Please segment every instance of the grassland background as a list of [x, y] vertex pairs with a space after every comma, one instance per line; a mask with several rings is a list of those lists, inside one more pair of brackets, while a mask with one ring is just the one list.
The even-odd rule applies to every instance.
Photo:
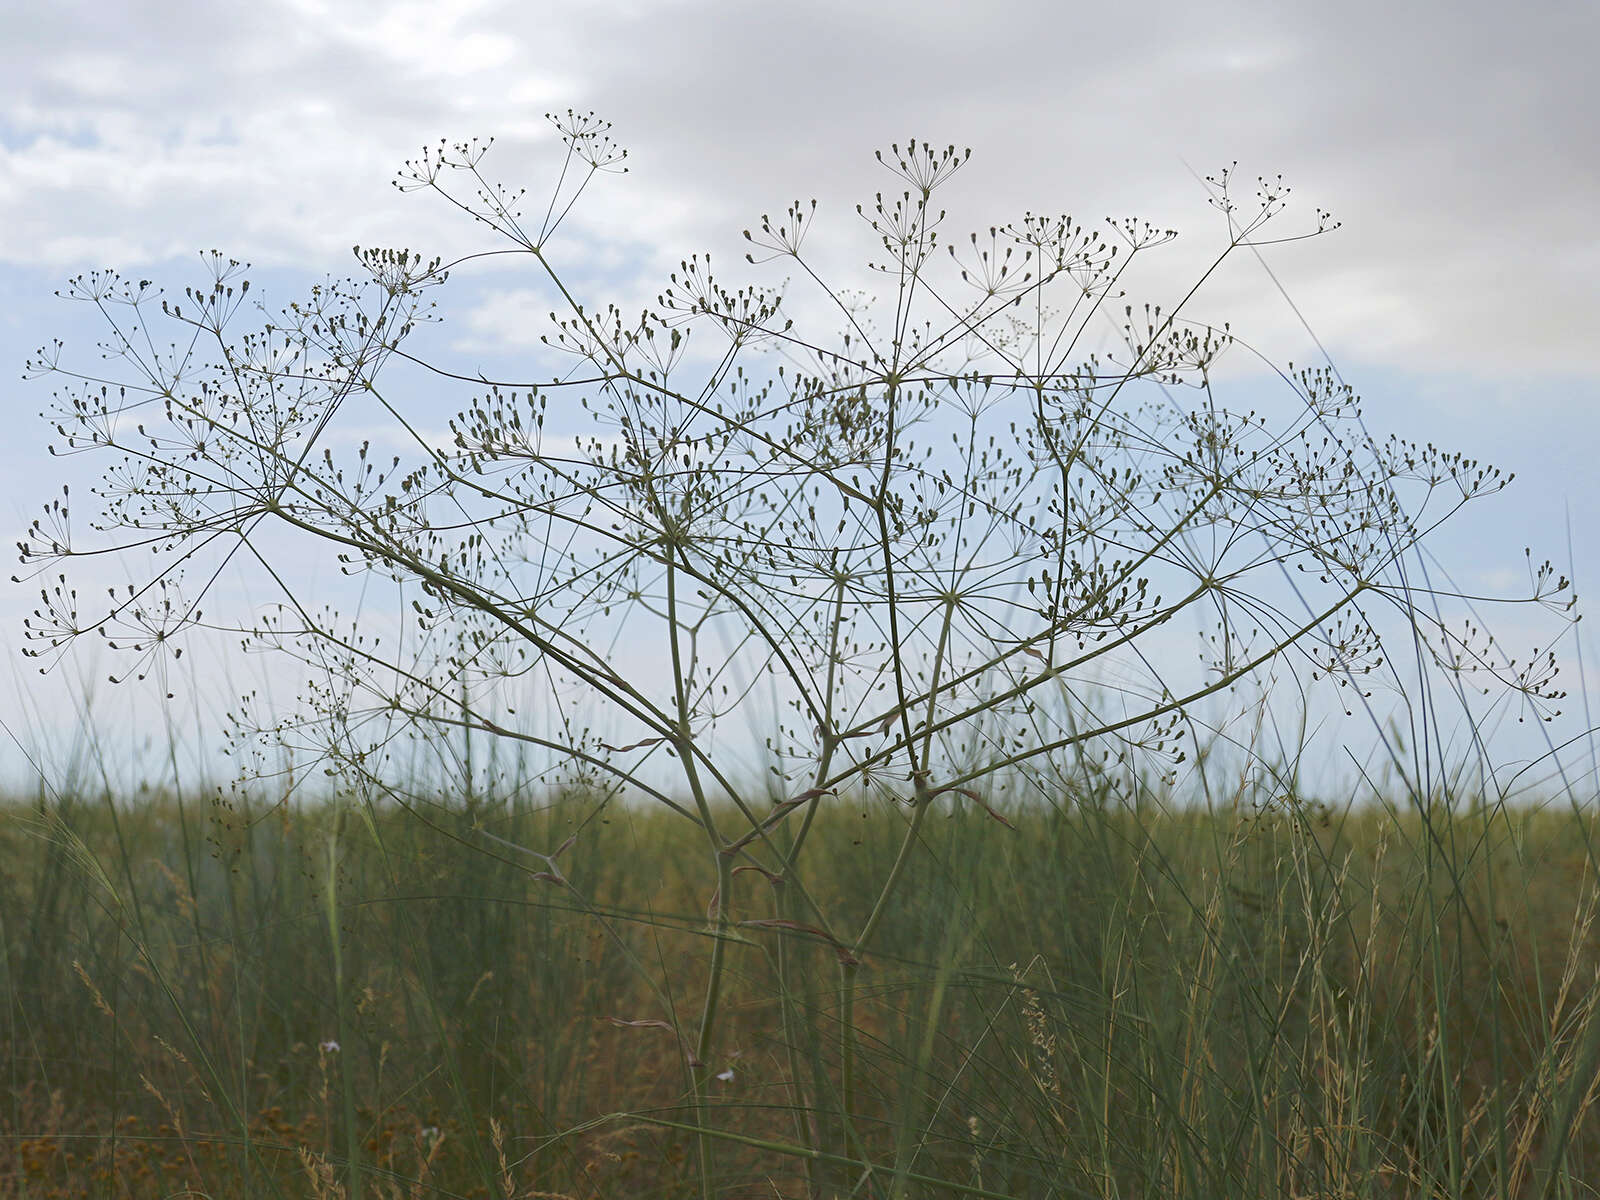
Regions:
[[[731, 953], [731, 1007], [714, 1056], [719, 1195], [796, 1197], [832, 1178], [833, 1194], [1157, 1197], [1595, 1196], [1600, 1132], [1591, 1109], [1600, 1044], [1594, 814], [1562, 804], [1516, 810], [1445, 802], [1341, 808], [1243, 796], [1210, 811], [1086, 796], [1004, 812], [1010, 826], [963, 802], [931, 818], [867, 958], [856, 1014], [862, 1094], [857, 1156], [875, 1169], [812, 1162], [795, 1153], [816, 1100], [836, 1090], [840, 1048], [834, 949], [802, 929], [747, 923]], [[672, 814], [568, 796], [437, 801], [403, 810], [152, 794], [115, 800], [84, 790], [10, 803], [0, 817], [0, 932], [5, 1003], [0, 1196], [331, 1196], [345, 1191], [350, 1147], [359, 1145], [363, 1194], [387, 1196], [688, 1196], [697, 1189], [685, 1055], [711, 947], [703, 835]], [[905, 826], [903, 805], [827, 798], [803, 862], [806, 887], [848, 926], [863, 921]], [[781, 919], [774, 884], [754, 869], [734, 876], [736, 920]]]

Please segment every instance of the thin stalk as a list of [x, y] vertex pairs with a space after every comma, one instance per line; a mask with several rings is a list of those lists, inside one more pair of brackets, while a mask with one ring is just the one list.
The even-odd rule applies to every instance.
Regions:
[[[795, 1004], [790, 965], [790, 943], [787, 937], [779, 937], [776, 960], [783, 1039], [790, 1076], [791, 1103], [795, 1106], [797, 1137], [814, 1151], [822, 1151], [822, 1125], [815, 1107], [807, 1105], [803, 1086], [798, 1042], [802, 1017]], [[836, 576], [834, 606], [830, 627], [827, 672], [822, 695], [824, 709], [819, 757], [811, 779], [814, 793], [827, 777], [839, 741], [834, 731], [834, 704], [839, 638], [842, 627], [847, 576], [842, 573]], [[791, 876], [796, 873], [799, 857], [820, 805], [820, 793], [812, 796], [798, 830], [785, 826], [790, 841], [781, 856], [779, 873], [774, 885], [775, 915], [782, 921], [796, 918]], [[816, 1198], [823, 1195], [818, 1160], [808, 1156], [805, 1160], [808, 1194]], [[816, 1053], [814, 1025], [808, 1023], [805, 1030], [813, 1069], [813, 1083], [819, 1083], [823, 1076]], [[818, 1085], [812, 1106], [820, 1104], [822, 1089]]]
[[355, 1087], [351, 1062], [354, 1047], [350, 1037], [347, 993], [342, 948], [338, 894], [339, 842], [345, 820], [345, 809], [341, 807], [326, 843], [326, 876], [324, 894], [334, 973], [336, 1020], [340, 1051], [339, 1060], [346, 1163], [346, 1184], [350, 1200], [361, 1200], [362, 1188], [361, 1141], [357, 1127]]
[[[823, 694], [824, 709], [819, 760], [811, 782], [813, 792], [824, 787], [829, 775], [833, 755], [839, 743], [834, 727], [834, 705], [835, 685], [839, 655], [839, 638], [843, 623], [843, 610], [848, 577], [841, 573], [836, 577], [834, 607], [830, 625], [828, 662]], [[779, 874], [786, 878], [796, 865], [817, 811], [820, 795], [815, 795], [809, 803], [800, 828], [783, 857]]]
[[907, 1072], [907, 1086], [902, 1101], [904, 1106], [898, 1136], [890, 1195], [896, 1197], [902, 1195], [913, 1165], [925, 1142], [913, 1146], [913, 1128], [919, 1117], [921, 1094], [916, 1085], [917, 1079], [927, 1076], [934, 1054], [935, 1044], [953, 967], [953, 948], [950, 944], [951, 923], [946, 926], [946, 940], [928, 1001], [914, 1072]]
[[905, 870], [912, 848], [917, 841], [931, 803], [924, 783], [919, 777], [913, 814], [892, 866], [868, 919], [847, 955], [841, 956], [840, 972], [841, 1094], [847, 1146], [859, 1153], [854, 1134], [855, 1114], [854, 1012], [857, 980], [861, 964], [861, 955], [887, 910], [887, 904]]
[[956, 597], [953, 593], [946, 597], [945, 608], [932, 668], [924, 726], [926, 730], [923, 741], [921, 762], [919, 772], [921, 778], [926, 779], [930, 766], [937, 700], [945, 657], [957, 602]]
[[[775, 963], [780, 1009], [780, 1026], [789, 1076], [788, 1090], [794, 1118], [797, 1142], [813, 1150], [821, 1150], [821, 1131], [803, 1088], [799, 1044], [801, 1020], [792, 990], [790, 963], [790, 940], [781, 936], [777, 942]], [[773, 910], [778, 920], [792, 920], [792, 906], [780, 879], [773, 888]], [[814, 1160], [807, 1156], [805, 1163], [808, 1196], [817, 1197], [822, 1194]]]
[[709, 1123], [708, 1096], [709, 1063], [719, 1009], [729, 933], [728, 898], [731, 890], [732, 860], [719, 833], [696, 766], [689, 714], [688, 685], [679, 638], [680, 627], [676, 575], [676, 556], [669, 551], [666, 556], [667, 615], [677, 714], [674, 746], [678, 754], [715, 863], [717, 884], [714, 896], [714, 930], [712, 952], [693, 1060], [688, 1064], [698, 1139], [701, 1200], [713, 1200], [713, 1145], [707, 1133]]

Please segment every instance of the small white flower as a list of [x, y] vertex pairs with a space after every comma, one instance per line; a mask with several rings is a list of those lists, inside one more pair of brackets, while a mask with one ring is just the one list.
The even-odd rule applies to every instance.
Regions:
[[336, 1053], [340, 1051], [340, 1044], [335, 1040], [327, 1040], [319, 1044], [319, 1050], [324, 1053]]
[[735, 1076], [734, 1070], [730, 1068], [716, 1074], [715, 1079], [722, 1082], [731, 1082]]

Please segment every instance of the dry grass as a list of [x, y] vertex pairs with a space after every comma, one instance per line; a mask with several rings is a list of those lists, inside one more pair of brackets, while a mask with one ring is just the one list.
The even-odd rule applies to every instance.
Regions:
[[[874, 1170], [806, 1162], [783, 1147], [816, 1142], [806, 1101], [836, 1086], [840, 1040], [831, 948], [782, 926], [750, 925], [730, 954], [729, 1024], [713, 1066], [721, 1196], [798, 1196], [825, 1186], [863, 1194], [1372, 1197], [1585, 1195], [1600, 1171], [1594, 1066], [1600, 984], [1592, 818], [1568, 813], [1459, 815], [1428, 832], [1418, 819], [1306, 811], [1154, 816], [1084, 810], [1010, 814], [1016, 830], [965, 812], [932, 822], [864, 976], [856, 1006], [861, 1116], [852, 1141]], [[49, 813], [14, 807], [0, 825], [9, 1101], [1, 1114], [0, 1197], [317, 1196], [564, 1198], [690, 1195], [696, 1187], [685, 1030], [709, 957], [705, 895], [680, 867], [694, 831], [622, 809], [587, 825], [564, 864], [569, 890], [494, 854], [463, 818], [382, 816], [366, 840], [346, 839], [338, 870], [345, 987], [330, 971], [319, 813], [276, 809], [229, 822], [169, 800], [129, 809], [75, 803]], [[843, 806], [820, 826], [809, 886], [842, 911], [866, 904], [897, 830]], [[576, 799], [541, 810], [493, 808], [485, 826], [501, 838], [546, 851], [588, 814]], [[776, 912], [768, 881], [751, 871], [735, 876], [734, 911], [755, 921]], [[781, 946], [801, 983], [785, 996], [774, 965]], [[352, 1131], [362, 1170], [348, 1171]]]

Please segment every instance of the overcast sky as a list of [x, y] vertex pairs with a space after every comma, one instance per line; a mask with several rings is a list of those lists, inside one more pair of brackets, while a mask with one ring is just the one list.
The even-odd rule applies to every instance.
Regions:
[[[909, 137], [973, 147], [975, 157], [954, 191], [972, 228], [1033, 212], [1138, 215], [1178, 227], [1197, 255], [1220, 231], [1197, 179], [1237, 159], [1242, 175], [1283, 174], [1308, 220], [1319, 206], [1344, 223], [1336, 234], [1272, 254], [1271, 266], [1343, 373], [1367, 399], [1368, 422], [1486, 457], [1520, 475], [1512, 495], [1446, 546], [1463, 578], [1501, 576], [1525, 544], [1567, 566], [1564, 512], [1572, 515], [1579, 586], [1600, 575], [1594, 452], [1600, 447], [1600, 162], [1599, 7], [1593, 3], [1148, 3], [1133, 8], [1075, 3], [951, 3], [457, 2], [409, 4], [277, 0], [57, 3], [9, 7], [0, 22], [0, 344], [12, 381], [35, 346], [82, 329], [50, 293], [69, 273], [104, 265], [183, 283], [196, 250], [213, 247], [289, 278], [347, 270], [352, 242], [452, 249], [472, 236], [437, 207], [388, 186], [395, 168], [427, 140], [495, 135], [497, 173], [533, 186], [552, 163], [547, 109], [597, 110], [629, 149], [630, 175], [606, 181], [580, 212], [578, 232], [620, 289], [651, 294], [678, 260], [696, 249], [734, 250], [737, 231], [799, 196], [823, 201], [817, 236], [857, 236], [853, 205], [888, 183], [870, 152]], [[2, 509], [19, 534], [57, 474], [45, 456], [44, 387], [8, 384]], [[0, 640], [16, 674], [0, 715], [25, 740], [72, 724], [62, 681], [42, 681], [16, 656], [29, 590], [10, 588], [0, 606]], [[1257, 268], [1219, 280], [1211, 304], [1273, 352], [1304, 359], [1305, 331]], [[446, 307], [462, 346], [489, 353], [520, 336], [514, 281], [481, 285], [465, 307]]]

